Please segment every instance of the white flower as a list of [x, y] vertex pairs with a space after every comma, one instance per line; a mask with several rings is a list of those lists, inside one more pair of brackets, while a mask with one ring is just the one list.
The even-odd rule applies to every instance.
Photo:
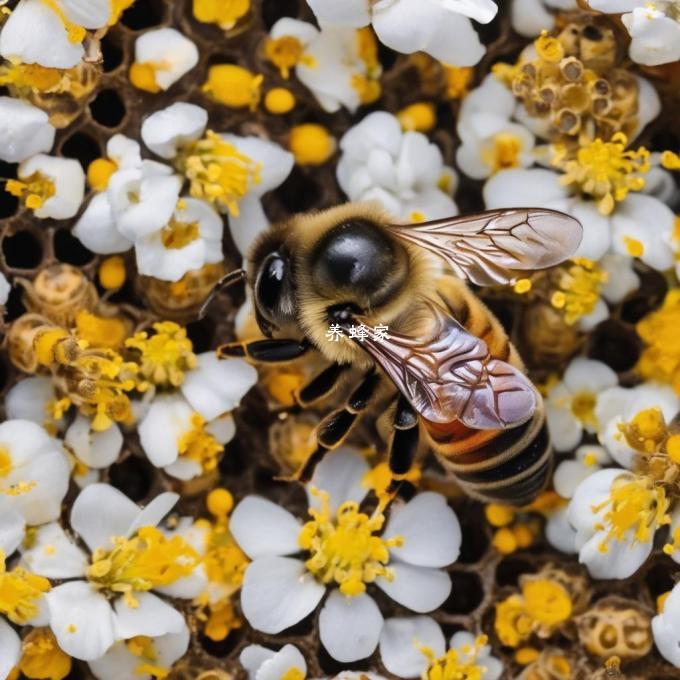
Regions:
[[480, 60], [485, 50], [472, 26], [470, 19], [489, 24], [497, 12], [497, 5], [490, 0], [378, 0], [374, 3], [367, 0], [355, 0], [339, 3], [334, 0], [307, 0], [321, 25], [360, 27], [371, 23], [379, 39], [390, 48], [408, 54], [422, 50], [444, 63], [460, 66], [472, 66]]
[[222, 248], [223, 222], [217, 212], [207, 202], [190, 198], [181, 198], [175, 211], [166, 225], [154, 232], [145, 234], [134, 241], [138, 273], [169, 281], [177, 281], [189, 271], [201, 269], [206, 263], [217, 263], [223, 260]]
[[547, 423], [553, 444], [557, 451], [567, 451], [575, 447], [580, 443], [583, 431], [591, 433], [597, 432], [600, 424], [596, 416], [596, 409], [600, 393], [607, 388], [615, 386], [618, 381], [616, 374], [610, 367], [598, 361], [582, 358], [575, 358], [568, 366], [561, 381], [551, 388], [545, 402]]
[[[42, 154], [38, 154], [21, 163], [18, 168], [17, 175], [20, 181], [12, 182], [9, 186], [15, 185], [19, 195], [38, 218], [68, 219], [76, 215], [82, 203], [85, 190], [85, 173], [77, 160], [54, 157]], [[36, 201], [33, 206], [30, 199]]]
[[567, 512], [568, 521], [576, 531], [576, 547], [579, 552], [579, 561], [586, 565], [591, 575], [595, 578], [624, 579], [635, 573], [652, 551], [654, 532], [669, 521], [663, 488], [655, 485], [649, 478], [637, 476], [619, 468], [606, 468], [596, 472], [581, 482], [575, 491]]
[[488, 75], [480, 86], [469, 93], [463, 101], [458, 119], [457, 132], [461, 142], [456, 155], [456, 160], [461, 170], [473, 179], [485, 179], [501, 170], [517, 167], [529, 167], [534, 163], [533, 150], [535, 141], [534, 136], [525, 126], [511, 120], [516, 107], [516, 100], [510, 91], [492, 75]]
[[188, 649], [191, 635], [188, 627], [185, 622], [182, 628], [178, 633], [169, 633], [158, 636], [116, 641], [112, 646], [100, 659], [88, 662], [90, 669], [95, 677], [99, 680], [128, 680], [132, 677], [136, 680], [151, 680], [158, 677], [160, 672], [169, 671], [175, 662], [185, 655]]
[[544, 30], [552, 30], [555, 25], [555, 16], [557, 12], [577, 9], [577, 0], [512, 0], [511, 18], [513, 28], [521, 35], [528, 38], [536, 37]]
[[21, 162], [41, 152], [49, 152], [53, 146], [56, 130], [50, 123], [48, 115], [40, 109], [18, 99], [2, 96], [0, 100], [0, 160], [10, 163]]
[[[23, 552], [22, 562], [37, 574], [67, 581], [52, 589], [46, 596], [50, 614], [50, 625], [61, 648], [74, 658], [89, 661], [101, 659], [116, 641], [143, 636], [155, 638], [169, 634], [181, 634], [186, 625], [183, 616], [155, 593], [178, 598], [193, 598], [204, 589], [206, 581], [198, 554], [179, 537], [167, 540], [155, 527], [177, 502], [178, 496], [173, 493], [160, 494], [142, 510], [117, 489], [105, 484], [93, 484], [82, 490], [71, 508], [70, 523], [90, 551], [90, 556], [74, 543], [57, 522], [38, 528], [33, 546]], [[148, 569], [149, 562], [157, 568], [156, 573]]]
[[15, 509], [5, 496], [0, 495], [0, 551], [7, 557], [11, 556], [17, 549], [24, 538], [24, 534], [27, 523], [22, 513]]
[[651, 622], [654, 641], [659, 652], [666, 660], [674, 666], [680, 668], [680, 584], [676, 584], [664, 602], [663, 609]]
[[659, 408], [666, 422], [670, 422], [680, 409], [680, 399], [670, 386], [647, 383], [632, 388], [614, 387], [603, 391], [599, 397], [595, 412], [596, 418], [600, 424], [599, 439], [617, 463], [627, 468], [632, 469], [637, 452], [630, 447], [620, 432], [619, 425], [630, 421], [643, 410]]
[[[186, 172], [190, 180], [192, 196], [210, 198], [221, 212], [227, 212], [232, 236], [241, 253], [246, 253], [255, 238], [268, 228], [269, 223], [260, 200], [264, 194], [280, 185], [292, 170], [295, 158], [275, 143], [251, 136], [243, 137], [230, 134], [215, 134], [210, 132], [202, 139], [207, 127], [207, 112], [199, 106], [180, 102], [149, 116], [142, 125], [141, 136], [148, 148], [165, 159], [174, 159], [181, 154], [187, 167]], [[210, 179], [206, 163], [219, 167], [221, 173], [217, 181]], [[219, 190], [216, 197], [205, 189], [208, 183]], [[248, 168], [245, 181], [241, 182], [244, 163]], [[234, 171], [239, 173], [238, 181], [234, 181]], [[254, 175], [249, 181], [249, 173]]]
[[37, 63], [47, 67], [67, 69], [76, 66], [84, 55], [83, 40], [86, 36], [85, 29], [94, 30], [105, 26], [116, 19], [114, 5], [110, 0], [56, 0], [54, 8], [42, 0], [21, 0], [10, 15], [0, 33], [0, 56], [12, 61], [20, 61], [27, 64]]
[[[285, 17], [280, 19], [271, 28], [269, 45], [290, 46], [281, 56], [273, 55], [269, 58], [287, 78], [290, 63], [294, 62], [295, 73], [300, 81], [310, 89], [323, 109], [332, 113], [344, 106], [352, 113], [365, 101], [362, 95], [363, 87], [369, 81], [376, 81], [380, 74], [380, 65], [369, 60], [362, 50], [358, 32], [352, 28], [323, 27], [320, 32], [313, 24]], [[297, 50], [299, 54], [293, 54], [293, 50]]]
[[471, 633], [464, 631], [456, 632], [449, 641], [449, 652], [447, 656], [445, 637], [439, 625], [431, 618], [427, 616], [408, 618], [393, 618], [385, 621], [380, 640], [380, 651], [383, 664], [389, 672], [401, 678], [410, 678], [431, 677], [427, 674], [433, 667], [440, 671], [447, 670], [442, 677], [459, 677], [454, 673], [464, 664], [472, 664], [479, 673], [480, 680], [497, 680], [503, 672], [502, 662], [491, 655], [491, 647], [486, 644], [480, 644]]
[[[248, 674], [248, 680], [282, 680], [288, 674], [292, 677], [306, 678], [307, 667], [304, 657], [294, 645], [288, 644], [276, 652], [259, 645], [249, 645], [240, 653], [239, 660]], [[293, 676], [296, 671], [297, 675]]]
[[7, 302], [11, 289], [11, 285], [4, 274], [0, 273], [0, 305], [4, 306]]
[[485, 206], [490, 209], [529, 205], [559, 210], [571, 214], [581, 222], [584, 228], [583, 239], [574, 256], [597, 261], [610, 250], [617, 254], [630, 255], [633, 244], [641, 249], [640, 259], [646, 264], [662, 272], [674, 265], [674, 252], [671, 244], [675, 217], [673, 211], [659, 199], [643, 193], [630, 193], [623, 202], [618, 203], [611, 215], [604, 215], [599, 212], [595, 201], [585, 200], [560, 183], [560, 174], [546, 169], [513, 169], [496, 175], [489, 179], [484, 188]]
[[92, 426], [92, 420], [82, 415], [78, 414], [65, 432], [64, 441], [77, 458], [89, 468], [102, 469], [110, 466], [118, 459], [123, 445], [123, 436], [119, 426], [115, 423], [103, 431], [93, 431]]
[[161, 90], [166, 90], [197, 65], [199, 58], [198, 49], [194, 43], [174, 28], [160, 28], [145, 32], [135, 40], [135, 61], [132, 67], [131, 78], [134, 84], [134, 74], [136, 69], [148, 70], [153, 75], [153, 83]]
[[52, 379], [44, 376], [32, 376], [23, 379], [14, 384], [7, 393], [5, 399], [5, 411], [8, 419], [19, 419], [31, 421], [43, 427], [55, 427], [60, 430], [63, 425], [64, 420], [54, 421], [50, 414], [50, 406], [58, 399]]
[[124, 252], [132, 247], [133, 241], [157, 232], [167, 225], [176, 209], [182, 182], [181, 178], [173, 173], [171, 168], [156, 162], [142, 159], [139, 145], [134, 141], [118, 133], [107, 142], [107, 158], [115, 164], [116, 170], [109, 179], [106, 189], [94, 196], [73, 229], [73, 233], [88, 249], [100, 254]]
[[573, 459], [563, 460], [557, 465], [553, 477], [553, 486], [555, 490], [562, 498], [571, 499], [576, 489], [580, 483], [592, 474], [598, 471], [611, 462], [611, 458], [602, 446], [594, 445], [582, 445], [576, 449]]
[[43, 428], [27, 420], [8, 420], [0, 425], [0, 492], [5, 494], [11, 507], [21, 513], [28, 524], [37, 525], [57, 519], [61, 512], [61, 503], [68, 489], [69, 479], [69, 467], [65, 456], [57, 440], [53, 439]]
[[[351, 201], [375, 202], [396, 217], [414, 222], [456, 215], [458, 210], [451, 196], [455, 187], [456, 179], [453, 170], [445, 166], [439, 148], [419, 132], [403, 132], [397, 118], [389, 113], [381, 111], [372, 113], [345, 133], [340, 142], [342, 154], [337, 167], [337, 178], [342, 189]], [[446, 185], [446, 191], [441, 190], [440, 185]]]
[[[374, 584], [401, 605], [418, 612], [429, 612], [441, 605], [449, 595], [451, 584], [449, 575], [441, 569], [458, 559], [461, 537], [459, 522], [441, 494], [423, 492], [404, 505], [394, 506], [384, 531], [378, 535], [384, 520], [380, 506], [370, 518], [359, 512], [359, 505], [367, 491], [362, 481], [369, 467], [364, 459], [350, 450], [341, 449], [327, 455], [318, 467], [308, 489], [312, 520], [304, 525], [279, 505], [258, 496], [248, 496], [238, 504], [231, 517], [230, 528], [241, 549], [253, 560], [246, 570], [241, 595], [241, 606], [245, 617], [254, 628], [269, 634], [276, 634], [295, 624], [313, 612], [322, 600], [328, 585], [330, 592], [319, 614], [319, 630], [321, 642], [332, 657], [341, 662], [350, 662], [369, 656], [377, 646], [383, 623], [383, 618], [374, 599], [366, 590], [366, 583]], [[292, 556], [305, 551], [306, 561]], [[329, 542], [328, 537], [338, 535], [338, 542]], [[341, 534], [336, 534], [338, 526], [343, 526]]]

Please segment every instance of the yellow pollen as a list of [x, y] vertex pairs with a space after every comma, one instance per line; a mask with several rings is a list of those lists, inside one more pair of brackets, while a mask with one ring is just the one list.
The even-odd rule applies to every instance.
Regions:
[[630, 191], [640, 191], [645, 185], [643, 174], [650, 170], [649, 151], [643, 147], [636, 150], [626, 150], [628, 139], [625, 134], [620, 132], [615, 134], [608, 143], [599, 138], [579, 148], [574, 159], [569, 157], [566, 147], [556, 144], [552, 164], [565, 172], [560, 181], [565, 185], [575, 185], [581, 191], [598, 200], [598, 208], [601, 214], [607, 215], [612, 213], [617, 202], [624, 201]]
[[20, 200], [28, 208], [32, 210], [36, 210], [41, 208], [45, 202], [56, 194], [56, 187], [54, 182], [39, 171], [22, 180], [8, 180], [5, 185], [6, 191]]
[[670, 523], [670, 517], [667, 513], [669, 503], [663, 486], [655, 485], [650, 478], [642, 476], [631, 477], [623, 474], [612, 483], [609, 498], [601, 504], [592, 507], [592, 512], [597, 513], [605, 509], [602, 528], [608, 533], [599, 547], [600, 551], [607, 552], [610, 540], [625, 541], [630, 531], [635, 541], [642, 543], [650, 541], [657, 527]]
[[12, 457], [9, 451], [6, 447], [0, 445], [0, 478], [4, 478], [12, 471], [13, 467]]
[[283, 36], [276, 39], [268, 38], [265, 43], [264, 51], [266, 59], [270, 61], [280, 72], [281, 76], [285, 79], [289, 79], [291, 69], [301, 63], [311, 68], [317, 66], [314, 58], [304, 54], [304, 46], [298, 38], [291, 36]]
[[518, 548], [517, 538], [515, 537], [514, 533], [510, 528], [502, 527], [495, 532], [491, 542], [493, 546], [499, 553], [507, 555], [515, 552]]
[[680, 170], [680, 155], [671, 151], [666, 151], [662, 152], [661, 157], [661, 162], [663, 167], [669, 170]]
[[233, 508], [234, 502], [233, 495], [226, 489], [222, 488], [218, 488], [211, 491], [208, 495], [206, 501], [208, 511], [215, 517], [224, 517], [230, 513]]
[[24, 625], [38, 613], [38, 606], [37, 602], [44, 594], [50, 590], [50, 584], [48, 580], [31, 573], [19, 566], [11, 571], [6, 571], [5, 553], [0, 549], [0, 614], [4, 615], [12, 622], [18, 625]]
[[597, 420], [595, 414], [595, 407], [597, 402], [597, 398], [595, 393], [587, 391], [576, 393], [572, 398], [570, 408], [572, 413], [582, 424], [597, 427]]
[[420, 651], [426, 656], [428, 663], [428, 669], [422, 673], [423, 680], [483, 680], [486, 670], [484, 666], [480, 664], [478, 657], [487, 640], [486, 636], [482, 635], [475, 640], [474, 647], [464, 646], [460, 649], [450, 649], [443, 655], [438, 658], [432, 649], [419, 644]]
[[47, 92], [52, 93], [68, 92], [73, 85], [71, 81], [77, 79], [76, 69], [61, 69], [45, 67], [38, 64], [28, 64], [7, 62], [0, 67], [0, 85], [12, 86], [21, 90], [29, 90], [35, 93]]
[[82, 43], [86, 35], [86, 30], [82, 27], [70, 21], [67, 17], [64, 11], [57, 0], [42, 0], [43, 4], [50, 8], [60, 19], [66, 30], [69, 41], [75, 44]]
[[[388, 463], [383, 462], [370, 469], [364, 476], [361, 483], [363, 487], [373, 490], [373, 491], [379, 499], [385, 495], [393, 479]], [[422, 473], [418, 465], [414, 465], [407, 474], [399, 478], [409, 482], [416, 483], [421, 479]]]
[[539, 657], [540, 653], [536, 648], [532, 647], [522, 647], [515, 652], [514, 656], [514, 660], [519, 664], [524, 666], [529, 664], [535, 661]]
[[583, 459], [583, 464], [587, 467], [594, 467], [598, 462], [597, 455], [591, 452], [586, 454]]
[[665, 439], [667, 430], [664, 416], [662, 412], [659, 408], [654, 407], [640, 411], [627, 423], [623, 423], [619, 425], [619, 429], [625, 438], [627, 443], [635, 450], [645, 454], [650, 454], [656, 452]]
[[680, 334], [678, 330], [680, 326], [680, 289], [675, 288], [669, 291], [661, 308], [651, 313], [636, 324], [636, 331], [646, 346], [643, 350], [637, 366], [638, 371], [644, 379], [670, 384], [680, 394]]
[[641, 257], [644, 253], [644, 244], [640, 241], [634, 238], [628, 236], [624, 236], [624, 243], [627, 251], [630, 256], [635, 257]]
[[590, 260], [583, 258], [574, 258], [570, 262], [566, 270], [562, 271], [558, 282], [559, 288], [551, 295], [551, 304], [562, 311], [566, 323], [572, 325], [584, 316], [589, 314], [594, 310], [599, 298], [600, 289], [607, 280], [607, 274], [602, 269], [600, 265]]
[[260, 165], [241, 152], [232, 144], [226, 141], [219, 135], [211, 131], [207, 131], [206, 136], [188, 145], [178, 157], [178, 167], [190, 182], [190, 192], [193, 197], [206, 200], [229, 212], [234, 218], [239, 215], [239, 202], [253, 186], [260, 183]]
[[282, 88], [273, 88], [266, 93], [264, 100], [264, 105], [268, 112], [277, 115], [282, 115], [288, 113], [295, 107], [296, 101], [295, 97], [288, 89]]
[[153, 336], [146, 331], [136, 333], [133, 337], [126, 340], [125, 345], [128, 349], [136, 350], [139, 354], [136, 360], [140, 368], [141, 375], [156, 386], [172, 386], [177, 387], [183, 383], [186, 372], [196, 367], [197, 361], [191, 340], [187, 336], [186, 329], [171, 321], [164, 321], [153, 324]]
[[166, 64], [153, 62], [135, 62], [130, 66], [129, 73], [129, 78], [132, 85], [138, 89], [152, 93], [157, 93], [161, 91], [161, 88], [157, 81], [156, 76], [157, 71], [168, 67]]
[[495, 527], [501, 527], [506, 526], [514, 520], [515, 516], [515, 511], [512, 507], [493, 503], [491, 503], [485, 506], [485, 515], [488, 522]]
[[680, 434], [677, 434], [670, 436], [666, 443], [666, 451], [669, 458], [675, 465], [680, 465]]
[[534, 44], [539, 58], [550, 63], [558, 63], [564, 56], [564, 49], [561, 43], [557, 38], [551, 37], [548, 35], [547, 31], [543, 31], [539, 37], [535, 40]]
[[182, 222], [173, 216], [165, 227], [161, 231], [161, 240], [164, 247], [171, 250], [181, 249], [192, 243], [200, 237], [200, 230], [198, 222]]
[[514, 285], [513, 289], [515, 293], [520, 294], [524, 294], [528, 292], [532, 289], [532, 284], [531, 280], [526, 278], [522, 278], [517, 281]]
[[296, 667], [292, 667], [287, 670], [281, 676], [281, 680], [304, 680], [306, 676], [304, 672], [300, 668]]
[[205, 428], [206, 422], [198, 413], [194, 413], [191, 418], [191, 429], [180, 436], [178, 443], [178, 449], [180, 455], [199, 464], [204, 472], [210, 472], [216, 468], [224, 448]]
[[217, 24], [224, 30], [229, 30], [234, 27], [239, 20], [246, 16], [250, 8], [250, 0], [193, 0], [193, 13], [195, 18], [200, 22]]
[[114, 161], [107, 158], [97, 158], [89, 164], [87, 171], [87, 180], [92, 189], [98, 192], [106, 190], [111, 176], [118, 170], [118, 166]]
[[88, 343], [89, 346], [106, 347], [104, 348], [114, 349], [122, 346], [127, 334], [127, 329], [126, 325], [121, 318], [106, 318], [100, 317], [83, 310], [76, 315], [76, 328], [79, 339]]
[[548, 626], [553, 626], [568, 620], [572, 612], [572, 601], [567, 591], [560, 583], [547, 579], [536, 579], [525, 583], [522, 588], [522, 594], [524, 598], [527, 613], [532, 619]]
[[38, 679], [61, 680], [70, 674], [72, 666], [72, 660], [66, 653], [61, 650], [52, 631], [48, 628], [39, 628], [33, 630], [24, 637], [22, 643], [21, 658], [18, 667], [27, 678]]
[[359, 511], [359, 504], [353, 501], [346, 501], [337, 510], [334, 517], [331, 513], [328, 492], [313, 490], [313, 494], [320, 499], [321, 509], [310, 508], [309, 513], [312, 519], [303, 526], [298, 539], [300, 547], [311, 554], [304, 565], [322, 584], [337, 583], [341, 592], [347, 596], [356, 596], [365, 592], [367, 584], [380, 577], [390, 580], [394, 578], [393, 572], [386, 566], [390, 558], [389, 549], [403, 545], [403, 539], [399, 536], [386, 540], [373, 534], [382, 528], [385, 520], [384, 511], [388, 499], [381, 500], [371, 517]]
[[397, 113], [397, 117], [403, 130], [408, 131], [428, 132], [433, 129], [436, 124], [436, 115], [434, 103], [426, 102], [417, 102], [406, 107]]
[[289, 141], [289, 147], [298, 165], [320, 165], [326, 162], [335, 151], [336, 141], [326, 128], [321, 125], [308, 123], [295, 126], [290, 130]]
[[69, 624], [67, 627], [67, 632], [71, 634], [72, 634], [76, 633], [78, 629], [76, 625], [74, 624]]
[[218, 102], [226, 106], [233, 108], [249, 107], [251, 111], [255, 111], [261, 98], [261, 88], [264, 77], [253, 73], [245, 68], [232, 64], [223, 64], [213, 66], [209, 69], [207, 82], [202, 86], [203, 92], [209, 94]]
[[243, 623], [237, 614], [233, 605], [228, 597], [216, 603], [209, 605], [209, 612], [202, 615], [199, 609], [198, 618], [201, 619], [205, 618], [204, 634], [210, 639], [218, 642], [226, 639], [231, 631], [242, 627]]
[[130, 7], [134, 4], [135, 0], [111, 0], [111, 13], [109, 18], [108, 25], [111, 26], [115, 25], [119, 20], [124, 11]]
[[460, 67], [443, 65], [446, 84], [446, 97], [449, 99], [461, 99], [467, 94], [474, 75], [474, 70], [470, 67]]
[[357, 51], [359, 58], [365, 65], [368, 77], [378, 77], [381, 68], [378, 56], [378, 44], [375, 35], [370, 27], [365, 27], [356, 30], [357, 46]]
[[519, 157], [522, 151], [522, 142], [517, 136], [506, 132], [495, 134], [489, 144], [485, 144], [481, 151], [481, 156], [484, 163], [490, 167], [493, 174], [506, 169], [515, 168], [519, 166]]
[[99, 549], [93, 553], [91, 566], [87, 569], [87, 579], [96, 587], [111, 593], [124, 595], [129, 606], [134, 607], [138, 605], [132, 593], [149, 591], [154, 588], [168, 586], [192, 573], [200, 561], [199, 555], [184, 539], [178, 536], [167, 538], [155, 527], [147, 526], [140, 529], [132, 538], [116, 537], [112, 539], [115, 547], [111, 550]]
[[99, 283], [107, 290], [116, 290], [120, 288], [124, 285], [126, 278], [126, 269], [124, 260], [121, 256], [116, 255], [105, 258], [101, 263], [98, 272]]
[[658, 614], [663, 613], [666, 600], [667, 600], [671, 593], [671, 590], [661, 594], [656, 598], [656, 608]]
[[426, 215], [421, 211], [412, 211], [409, 215], [409, 221], [415, 224], [424, 222], [426, 219]]

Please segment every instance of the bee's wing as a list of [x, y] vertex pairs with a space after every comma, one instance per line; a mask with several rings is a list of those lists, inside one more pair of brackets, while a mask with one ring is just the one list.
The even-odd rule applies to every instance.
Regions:
[[385, 340], [374, 335], [359, 343], [376, 361], [421, 416], [434, 423], [449, 423], [458, 420], [470, 428], [487, 430], [514, 427], [530, 419], [537, 406], [537, 392], [526, 376], [508, 363], [491, 357], [485, 342], [471, 334], [442, 308], [433, 303], [429, 303], [428, 323], [422, 340], [391, 332]]
[[553, 266], [569, 258], [579, 246], [582, 236], [582, 226], [575, 218], [563, 213], [545, 209], [506, 209], [490, 211], [464, 217], [453, 217], [416, 224], [404, 225], [389, 225], [388, 229], [396, 236], [428, 250], [446, 261], [458, 276], [481, 286], [512, 283], [529, 271]]

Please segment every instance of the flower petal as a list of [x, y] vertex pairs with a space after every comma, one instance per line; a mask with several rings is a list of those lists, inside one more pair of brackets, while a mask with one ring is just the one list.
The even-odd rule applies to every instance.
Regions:
[[294, 670], [300, 671], [304, 677], [307, 672], [307, 667], [305, 659], [298, 649], [293, 644], [287, 644], [274, 654], [274, 656], [264, 662], [257, 673], [257, 680], [279, 680], [286, 677], [286, 674]]
[[179, 612], [154, 594], [149, 592], [134, 593], [134, 598], [137, 603], [137, 607], [130, 607], [122, 596], [118, 598], [113, 603], [115, 614], [115, 629], [117, 638], [126, 640], [139, 636], [145, 636], [153, 638], [170, 633], [178, 633], [186, 626], [184, 618]]
[[124, 535], [129, 537], [135, 534], [140, 528], [149, 526], [154, 527], [158, 525], [161, 521], [172, 509], [177, 503], [180, 497], [177, 493], [171, 492], [165, 492], [158, 495], [145, 506], [137, 515], [128, 528]]
[[0, 677], [5, 679], [9, 677], [13, 668], [18, 665], [21, 655], [21, 641], [19, 636], [4, 618], [0, 618]]
[[421, 646], [431, 649], [436, 658], [442, 656], [446, 650], [446, 641], [440, 626], [430, 617], [424, 616], [405, 618], [392, 618], [385, 621], [380, 639], [380, 652], [382, 663], [389, 672], [403, 678], [419, 678], [428, 667], [428, 660], [421, 650]]
[[31, 571], [46, 578], [57, 579], [63, 579], [83, 577], [88, 566], [88, 557], [81, 549], [70, 540], [60, 525], [56, 522], [44, 525], [36, 529], [33, 548], [22, 550], [22, 562]]
[[297, 623], [314, 611], [323, 596], [325, 589], [307, 570], [301, 561], [286, 557], [269, 556], [258, 558], [247, 567], [241, 593], [241, 605], [244, 616], [254, 629], [270, 634], [277, 634]]
[[384, 538], [392, 538], [398, 535], [403, 538], [403, 546], [390, 549], [392, 555], [399, 560], [414, 565], [428, 567], [444, 567], [455, 562], [459, 555], [462, 538], [460, 524], [454, 512], [448, 505], [443, 495], [432, 492], [425, 492], [417, 495], [409, 502], [402, 506], [393, 505], [389, 521], [384, 533]]
[[418, 613], [427, 613], [439, 607], [448, 597], [452, 587], [450, 575], [442, 570], [416, 566], [396, 561], [390, 563], [389, 568], [393, 571], [394, 577], [391, 581], [381, 577], [375, 582], [386, 594], [398, 603]]
[[230, 519], [230, 531], [241, 548], [251, 559], [267, 556], [295, 554], [300, 551], [298, 540], [302, 524], [290, 513], [285, 509], [269, 500], [258, 496], [251, 495], [244, 498], [235, 508]]
[[177, 153], [178, 148], [189, 142], [199, 139], [203, 134], [206, 128], [208, 120], [208, 112], [200, 106], [183, 102], [176, 102], [170, 106], [153, 114], [144, 120], [141, 129], [141, 137], [148, 148], [160, 157], [168, 159], [174, 158]]
[[101, 432], [92, 430], [92, 422], [90, 418], [78, 414], [65, 433], [64, 441], [72, 450], [78, 458], [89, 467], [99, 469], [108, 467], [117, 460], [123, 445], [123, 435], [117, 424], [112, 424], [108, 429]]
[[345, 596], [335, 589], [330, 594], [321, 610], [319, 617], [319, 638], [331, 657], [341, 662], [353, 662], [370, 656], [377, 647], [383, 624], [383, 618], [378, 607], [373, 598], [366, 594], [350, 597]]
[[6, 498], [0, 495], [0, 550], [8, 557], [17, 549], [23, 540], [26, 523], [22, 514], [17, 510], [13, 508]]

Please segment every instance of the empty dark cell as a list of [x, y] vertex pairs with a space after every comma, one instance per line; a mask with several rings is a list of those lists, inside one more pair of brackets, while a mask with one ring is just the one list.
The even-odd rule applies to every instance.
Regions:
[[115, 69], [123, 62], [124, 55], [122, 48], [112, 35], [107, 35], [102, 41], [101, 46], [103, 58], [103, 69], [105, 72], [109, 72]]
[[213, 336], [215, 330], [214, 323], [208, 318], [187, 324], [186, 328], [188, 336], [193, 344], [193, 349], [195, 353], [201, 353], [210, 350]]
[[393, 50], [389, 48], [382, 43], [377, 40], [378, 50], [378, 59], [384, 70], [390, 69], [394, 64], [398, 58], [398, 54]]
[[268, 30], [282, 17], [297, 17], [299, 12], [299, 4], [298, 0], [263, 0], [262, 5], [262, 18]]
[[335, 660], [330, 656], [322, 644], [319, 644], [318, 659], [321, 669], [326, 673], [333, 677], [343, 671], [369, 671], [370, 665], [370, 660], [364, 660], [353, 663], [342, 663]]
[[101, 124], [108, 127], [115, 127], [121, 123], [126, 112], [124, 104], [119, 95], [115, 90], [108, 89], [101, 91], [90, 105], [91, 112], [95, 120]]
[[[19, 204], [18, 199], [10, 194], [4, 189], [4, 185], [0, 185], [0, 219], [12, 216], [16, 211]], [[16, 166], [0, 161], [0, 177], [7, 178], [12, 178], [16, 176]]]
[[19, 287], [13, 287], [10, 292], [5, 308], [5, 321], [8, 323], [18, 318], [27, 311], [22, 302], [23, 289]]
[[243, 637], [243, 629], [237, 629], [231, 631], [224, 640], [218, 641], [213, 640], [204, 635], [199, 636], [200, 643], [204, 650], [208, 652], [212, 656], [218, 658], [223, 658], [230, 654], [239, 644]]
[[614, 320], [609, 320], [598, 325], [591, 337], [589, 356], [605, 363], [618, 372], [626, 371], [632, 369], [636, 364], [640, 354], [640, 341], [634, 330]]
[[23, 269], [31, 269], [37, 267], [41, 262], [43, 253], [41, 244], [35, 236], [29, 231], [20, 231], [14, 235], [5, 237], [2, 243], [2, 247], [6, 262], [11, 267]]
[[226, 445], [224, 454], [220, 462], [219, 467], [221, 473], [226, 476], [242, 476], [247, 468], [248, 456], [239, 443], [240, 438], [237, 437]]
[[533, 573], [535, 570], [531, 563], [516, 557], [509, 557], [504, 559], [498, 564], [496, 572], [496, 581], [499, 586], [510, 585], [515, 587], [521, 574], [528, 573]]
[[144, 0], [135, 3], [123, 13], [121, 20], [122, 24], [133, 30], [141, 30], [159, 25], [164, 20], [164, 3], [160, 0]]
[[488, 548], [489, 540], [486, 532], [483, 512], [479, 503], [472, 501], [467, 501], [460, 507], [456, 507], [456, 513], [461, 524], [463, 538], [460, 555], [458, 561], [462, 563], [469, 564], [474, 563], [480, 560]]
[[70, 231], [64, 229], [56, 232], [54, 238], [54, 249], [56, 257], [62, 262], [78, 266], [84, 266], [94, 259], [94, 254], [90, 251], [76, 238], [72, 235]]
[[634, 324], [661, 305], [668, 289], [668, 285], [663, 275], [659, 272], [646, 268], [641, 268], [636, 270], [640, 278], [640, 287], [629, 299], [624, 302], [621, 309], [621, 319], [629, 323]]
[[77, 159], [86, 171], [90, 163], [101, 156], [102, 152], [97, 142], [93, 138], [86, 134], [78, 132], [70, 136], [62, 145], [62, 154], [67, 157]]
[[674, 572], [676, 571], [676, 564], [659, 563], [649, 569], [646, 575], [645, 580], [653, 599], [672, 589], [675, 584]]
[[125, 460], [112, 466], [109, 470], [109, 480], [112, 485], [122, 491], [131, 499], [136, 502], [142, 501], [148, 494], [151, 488], [154, 472], [151, 468], [149, 463], [135, 456], [129, 456]]
[[0, 361], [0, 389], [4, 388], [7, 382], [8, 376], [8, 368], [4, 361]]
[[293, 169], [284, 183], [276, 190], [275, 194], [284, 206], [290, 212], [299, 212], [308, 210], [317, 204], [321, 193], [319, 187], [315, 182], [296, 166]]
[[480, 578], [476, 573], [460, 572], [455, 572], [451, 574], [452, 587], [451, 593], [443, 605], [444, 610], [452, 614], [467, 614], [475, 610], [482, 601], [484, 594], [484, 590]]

